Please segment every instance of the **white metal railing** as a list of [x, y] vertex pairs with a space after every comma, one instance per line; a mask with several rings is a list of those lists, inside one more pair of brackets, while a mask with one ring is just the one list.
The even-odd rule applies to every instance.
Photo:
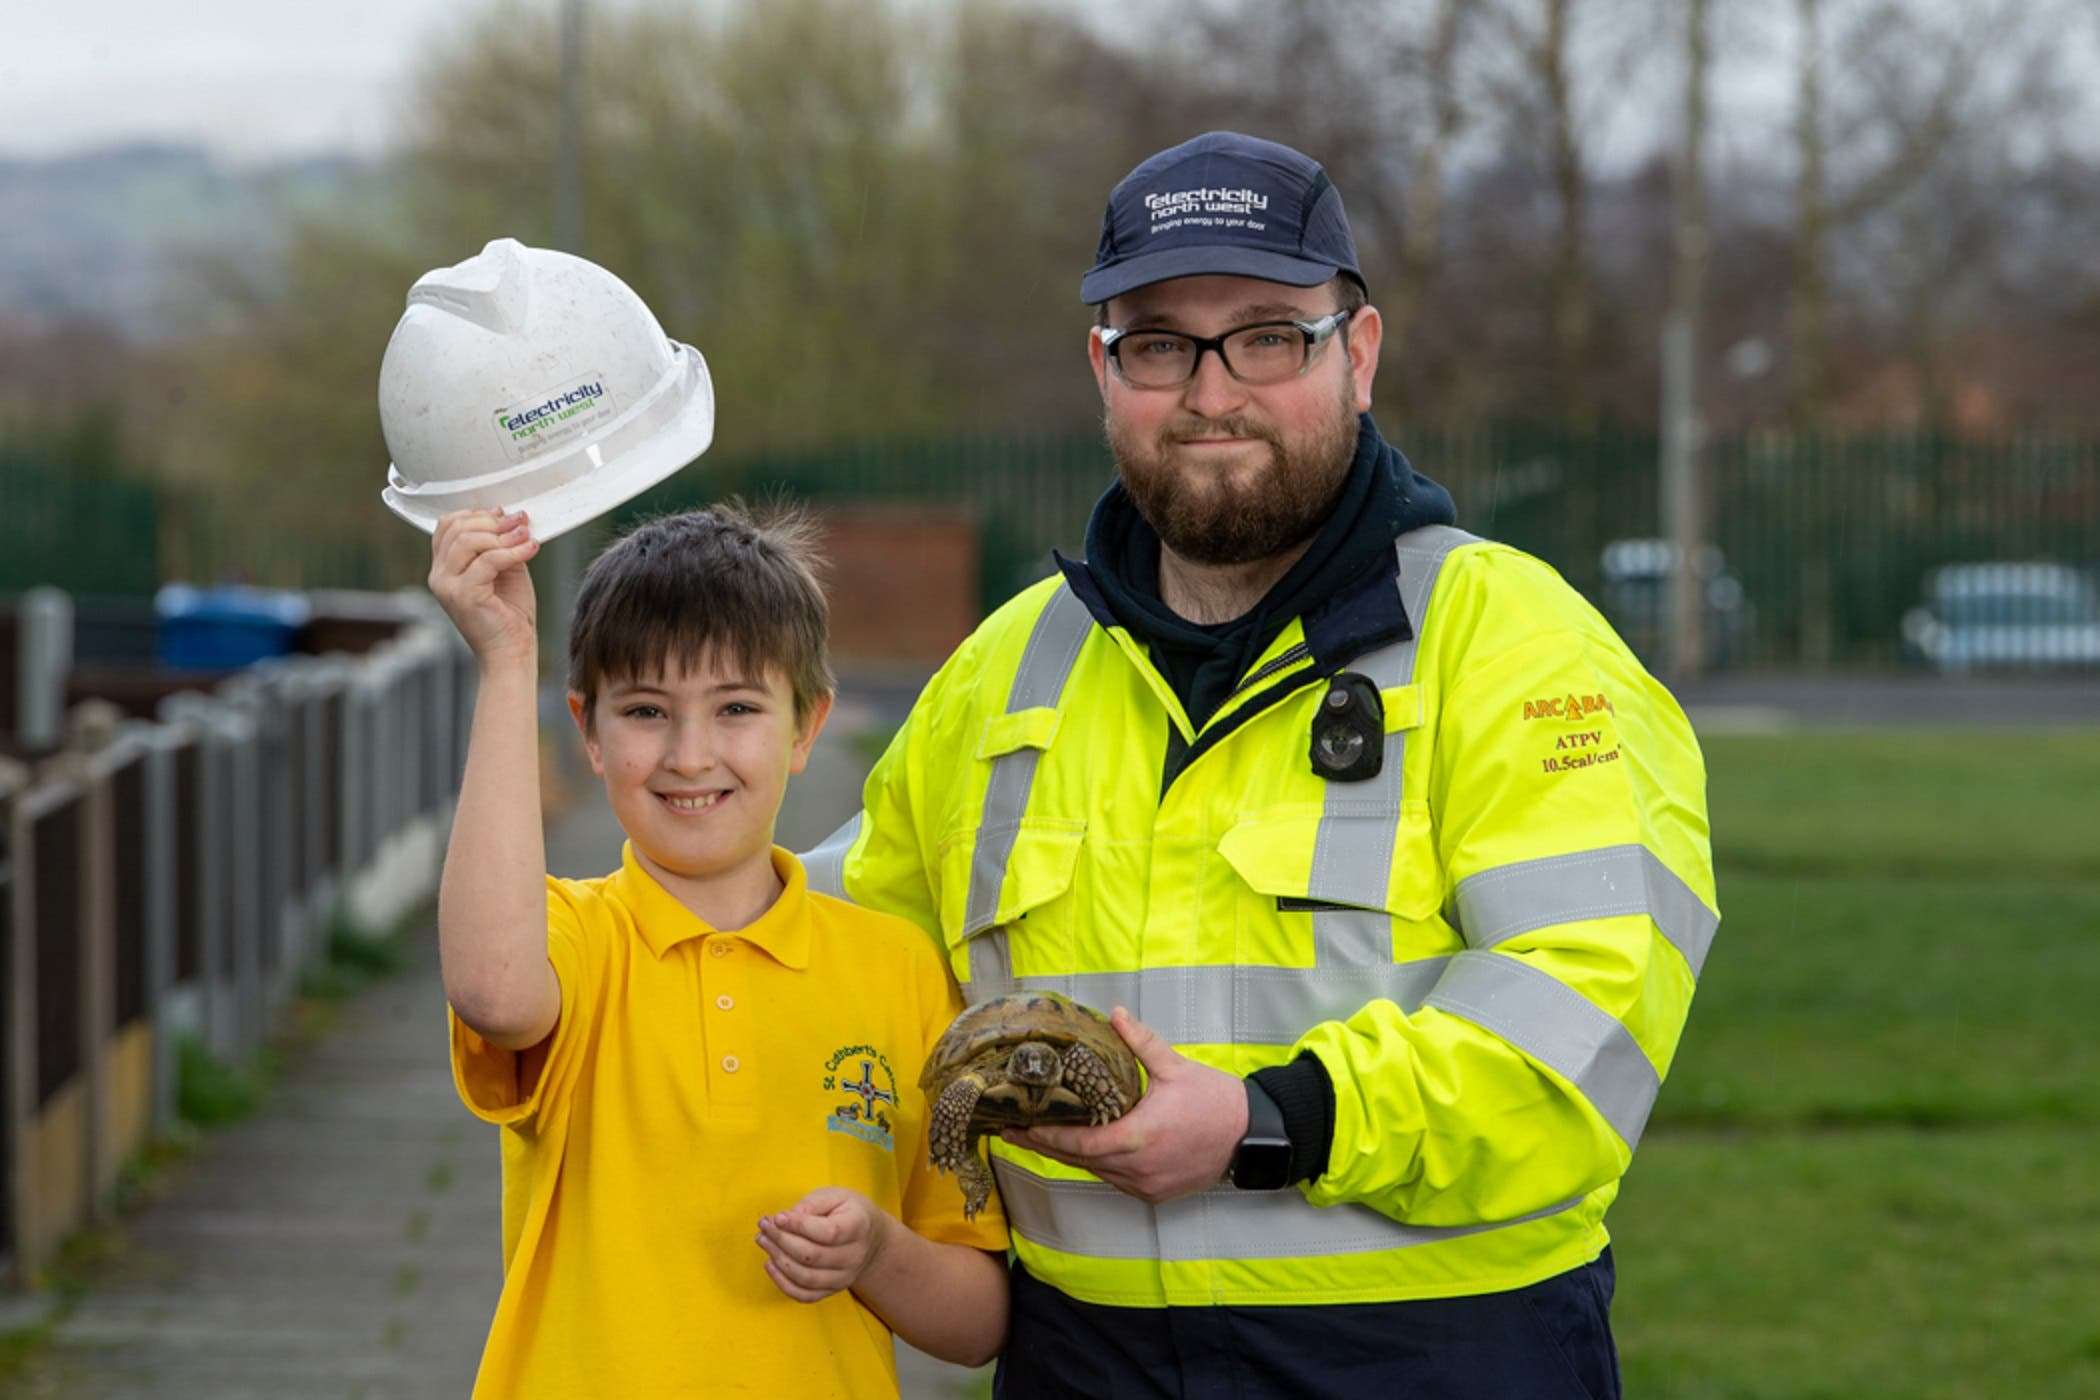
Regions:
[[398, 632], [366, 653], [277, 658], [234, 673], [210, 691], [182, 691], [159, 700], [155, 719], [105, 723], [94, 736], [33, 766], [0, 761], [0, 1282], [24, 1288], [66, 1233], [104, 1210], [122, 1163], [177, 1117], [177, 1058], [185, 1040], [226, 1061], [247, 1061], [280, 1023], [305, 974], [327, 959], [332, 929], [374, 934], [390, 929], [433, 895], [464, 752], [474, 673], [470, 656], [428, 600], [411, 605]]

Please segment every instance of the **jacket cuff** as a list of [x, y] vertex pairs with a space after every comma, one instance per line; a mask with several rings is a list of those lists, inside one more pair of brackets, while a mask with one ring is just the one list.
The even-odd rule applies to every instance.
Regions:
[[1320, 1177], [1327, 1167], [1334, 1129], [1334, 1095], [1331, 1079], [1324, 1065], [1310, 1052], [1302, 1053], [1290, 1063], [1259, 1070], [1249, 1077], [1276, 1102], [1283, 1116], [1286, 1134], [1292, 1145], [1289, 1185]]

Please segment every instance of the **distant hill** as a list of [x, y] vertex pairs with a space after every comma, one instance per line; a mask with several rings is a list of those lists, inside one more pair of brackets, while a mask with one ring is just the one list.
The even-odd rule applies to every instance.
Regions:
[[268, 253], [281, 233], [289, 210], [346, 199], [371, 167], [348, 157], [319, 157], [266, 166], [234, 166], [195, 146], [140, 143], [54, 159], [0, 159], [0, 323], [92, 320], [129, 339], [150, 341], [180, 332], [185, 295], [179, 276], [183, 254], [203, 247]]

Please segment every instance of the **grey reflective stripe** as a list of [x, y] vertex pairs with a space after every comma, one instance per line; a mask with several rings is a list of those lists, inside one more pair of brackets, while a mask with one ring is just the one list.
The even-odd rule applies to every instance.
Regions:
[[[1019, 987], [1011, 972], [1010, 958], [1004, 933], [1000, 931], [979, 936], [971, 940], [969, 947], [970, 977], [967, 996], [971, 1002], [987, 1000], [1016, 991]], [[1087, 1003], [1091, 1005], [1107, 1005], [1100, 1003]]]
[[[1342, 784], [1328, 783], [1327, 808], [1317, 829], [1308, 892], [1312, 897], [1368, 908], [1318, 909], [1312, 915], [1315, 961], [1319, 967], [1357, 967], [1391, 961], [1393, 947], [1391, 916], [1386, 907], [1399, 810], [1398, 795], [1380, 815], [1356, 820], [1336, 814], [1334, 792]], [[1397, 753], [1405, 735], [1388, 735], [1388, 755], [1379, 781], [1389, 772], [1397, 773]]]
[[[989, 927], [995, 920], [998, 898], [1020, 825], [1019, 820], [980, 825], [973, 853], [962, 934], [966, 939]], [[996, 802], [1003, 809], [1024, 810], [1040, 751], [1029, 748], [995, 758], [986, 796], [987, 813]]]
[[1149, 1027], [1172, 1045], [1292, 1045], [1321, 1022], [1346, 1020], [1372, 1001], [1388, 1000], [1407, 1013], [1421, 1007], [1451, 960], [1450, 956], [1350, 968], [1307, 968], [1220, 966], [1164, 967], [1145, 971], [1011, 977], [1002, 954], [989, 946], [1004, 940], [983, 937], [972, 943], [971, 1000], [981, 1000], [1013, 990], [1054, 991], [1103, 1010], [1120, 1005], [1139, 1011]]
[[863, 826], [865, 814], [859, 811], [817, 846], [799, 857], [804, 867], [808, 890], [843, 899], [848, 898], [843, 885], [843, 867], [846, 856]]
[[1068, 585], [1060, 585], [1039, 616], [1026, 646], [1010, 692], [1007, 712], [1055, 705], [1060, 698], [1079, 651], [1093, 627], [1093, 620], [1085, 606]]
[[1298, 1191], [1244, 1192], [1226, 1185], [1153, 1207], [1097, 1181], [1048, 1178], [1003, 1158], [994, 1158], [994, 1168], [1008, 1222], [1014, 1233], [1045, 1248], [1100, 1259], [1154, 1259], [1167, 1262], [1345, 1255], [1401, 1249], [1523, 1224], [1565, 1211], [1580, 1203], [1581, 1197], [1511, 1221], [1449, 1227], [1410, 1226], [1356, 1203], [1315, 1208]]
[[1655, 1067], [1625, 1026], [1572, 988], [1516, 956], [1471, 950], [1456, 955], [1424, 1004], [1461, 1017], [1505, 1039], [1573, 1084], [1631, 1148], [1637, 1143], [1661, 1083]]
[[1466, 544], [1479, 542], [1477, 537], [1451, 526], [1429, 526], [1401, 535], [1395, 545], [1399, 565], [1397, 582], [1411, 635], [1359, 659], [1351, 669], [1357, 670], [1385, 689], [1411, 683], [1413, 677], [1416, 655], [1434, 588], [1445, 559], [1452, 550]]
[[[1316, 836], [1309, 888], [1312, 897], [1372, 909], [1386, 908], [1400, 807], [1407, 730], [1385, 734], [1385, 754], [1379, 775], [1365, 783], [1327, 782], [1322, 817]], [[1443, 561], [1450, 551], [1477, 538], [1449, 526], [1431, 526], [1406, 533], [1396, 543], [1398, 586], [1411, 635], [1357, 660], [1352, 667], [1384, 690], [1412, 682], [1421, 631]], [[1357, 914], [1321, 911], [1313, 915], [1317, 964], [1351, 966], [1388, 961], [1391, 955], [1390, 919], [1367, 919]]]
[[[989, 926], [994, 920], [1013, 846], [1026, 810], [1041, 750], [1026, 747], [995, 757], [974, 847], [962, 935], [968, 937]], [[1007, 713], [1056, 704], [1093, 622], [1089, 613], [1067, 584], [1060, 584], [1038, 617], [1025, 648], [1009, 696]]]
[[1480, 542], [1480, 537], [1452, 526], [1436, 525], [1423, 527], [1400, 536], [1396, 543], [1400, 564], [1399, 584], [1412, 635], [1405, 661], [1405, 670], [1385, 677], [1372, 670], [1364, 672], [1385, 687], [1410, 683], [1413, 674], [1413, 644], [1421, 636], [1436, 580], [1448, 554], [1460, 546]]
[[1643, 845], [1623, 845], [1514, 863], [1471, 875], [1457, 885], [1456, 902], [1463, 936], [1470, 947], [1483, 950], [1532, 930], [1572, 921], [1632, 914], [1646, 914], [1685, 958], [1695, 978], [1699, 975], [1717, 929], [1718, 915], [1679, 877]]
[[1571, 1082], [1628, 1143], [1636, 1143], [1661, 1083], [1652, 1063], [1623, 1025], [1578, 992], [1519, 958], [1481, 951], [1359, 968], [1167, 967], [1147, 971], [1012, 977], [1001, 949], [988, 939], [973, 945], [971, 998], [976, 1001], [1011, 990], [1056, 990], [1094, 1007], [1142, 1007], [1142, 1020], [1172, 1045], [1289, 1045], [1325, 1021], [1345, 1021], [1375, 999], [1389, 1001], [1405, 1014], [1427, 1006], [1458, 1015], [1509, 1042]]
[[[1312, 914], [1316, 960], [1320, 969], [1342, 969], [1375, 967], [1381, 962], [1389, 964], [1393, 954], [1392, 915], [1382, 907], [1367, 909], [1318, 909]], [[1390, 822], [1379, 824], [1385, 831], [1384, 851], [1370, 858], [1390, 863], [1394, 832]]]

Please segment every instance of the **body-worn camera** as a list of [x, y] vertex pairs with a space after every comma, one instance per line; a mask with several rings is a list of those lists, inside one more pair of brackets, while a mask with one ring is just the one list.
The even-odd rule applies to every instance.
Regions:
[[1382, 696], [1374, 681], [1358, 672], [1342, 672], [1334, 677], [1312, 723], [1310, 753], [1312, 768], [1318, 776], [1331, 781], [1353, 782], [1371, 779], [1381, 771], [1384, 752], [1384, 724]]

